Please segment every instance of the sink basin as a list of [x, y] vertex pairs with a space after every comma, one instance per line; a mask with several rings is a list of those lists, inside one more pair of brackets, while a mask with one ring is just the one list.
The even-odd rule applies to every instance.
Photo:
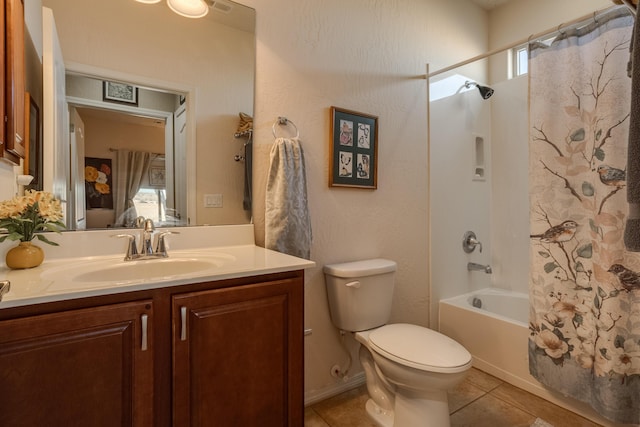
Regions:
[[72, 277], [72, 281], [77, 282], [130, 281], [161, 277], [170, 277], [193, 273], [219, 266], [218, 264], [207, 261], [192, 259], [168, 259], [164, 260], [152, 260], [117, 263], [113, 265], [76, 275]]
[[57, 291], [75, 288], [82, 289], [94, 287], [98, 285], [117, 285], [177, 279], [177, 278], [203, 275], [235, 260], [234, 256], [223, 254], [183, 254], [166, 258], [124, 261], [120, 258], [114, 258], [77, 262], [56, 267], [46, 270], [41, 274], [41, 279], [54, 282], [46, 289], [50, 291]]

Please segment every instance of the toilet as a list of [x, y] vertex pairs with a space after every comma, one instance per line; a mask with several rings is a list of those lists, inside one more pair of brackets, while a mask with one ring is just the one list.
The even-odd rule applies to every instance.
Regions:
[[332, 323], [340, 330], [351, 332], [360, 344], [359, 357], [365, 373], [369, 398], [366, 404], [366, 411], [375, 424], [381, 427], [450, 427], [447, 392], [461, 382], [472, 365], [471, 354], [460, 344], [446, 336], [428, 328], [404, 323], [387, 324], [390, 316], [395, 276], [396, 262], [384, 259], [371, 259], [345, 263], [326, 265], [324, 269]]

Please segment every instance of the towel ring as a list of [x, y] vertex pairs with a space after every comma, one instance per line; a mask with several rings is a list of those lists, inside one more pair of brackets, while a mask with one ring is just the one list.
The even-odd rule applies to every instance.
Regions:
[[285, 117], [280, 116], [273, 124], [272, 128], [272, 132], [274, 137], [277, 138], [276, 131], [276, 125], [280, 125], [285, 126], [289, 124], [292, 125], [296, 132], [296, 138], [300, 137], [299, 136], [299, 132], [297, 126], [290, 120]]

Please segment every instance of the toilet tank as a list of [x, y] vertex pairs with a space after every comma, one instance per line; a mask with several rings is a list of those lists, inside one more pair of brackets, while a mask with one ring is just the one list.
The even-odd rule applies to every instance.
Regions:
[[347, 331], [360, 331], [374, 328], [386, 324], [390, 316], [394, 285], [394, 280], [397, 264], [393, 261], [382, 259], [371, 259], [359, 261], [327, 265], [323, 269], [325, 276], [327, 291], [332, 322], [339, 329]]

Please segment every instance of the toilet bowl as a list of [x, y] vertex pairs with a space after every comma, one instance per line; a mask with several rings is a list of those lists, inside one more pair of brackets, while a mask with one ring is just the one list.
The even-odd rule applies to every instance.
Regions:
[[[471, 366], [471, 355], [463, 346], [442, 334], [424, 327], [407, 324], [389, 324], [376, 329], [354, 333], [356, 340], [361, 343], [360, 358], [369, 384], [369, 375], [377, 376], [371, 383], [384, 387], [391, 396], [376, 388], [374, 393], [368, 388], [371, 398], [366, 407], [368, 415], [381, 427], [415, 427], [419, 426], [440, 427], [450, 426], [447, 392], [463, 380]], [[382, 405], [375, 397], [385, 395]], [[385, 401], [393, 402], [393, 406], [385, 405]]]
[[324, 266], [332, 321], [338, 329], [351, 332], [360, 344], [359, 357], [365, 373], [368, 393], [370, 397], [366, 404], [366, 410], [371, 419], [380, 427], [450, 427], [447, 392], [462, 381], [472, 364], [471, 355], [464, 347], [452, 339], [436, 331], [423, 327], [404, 323], [388, 324], [396, 263], [382, 258]]

